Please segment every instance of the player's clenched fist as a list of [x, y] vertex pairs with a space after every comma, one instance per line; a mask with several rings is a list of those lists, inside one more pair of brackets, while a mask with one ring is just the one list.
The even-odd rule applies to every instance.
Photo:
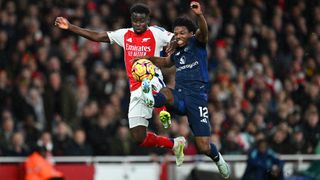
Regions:
[[195, 14], [198, 15], [202, 14], [202, 12], [201, 8], [200, 3], [196, 1], [192, 1], [190, 4], [190, 7]]
[[62, 17], [57, 17], [55, 21], [54, 25], [62, 29], [68, 29], [69, 27], [69, 22], [66, 18]]

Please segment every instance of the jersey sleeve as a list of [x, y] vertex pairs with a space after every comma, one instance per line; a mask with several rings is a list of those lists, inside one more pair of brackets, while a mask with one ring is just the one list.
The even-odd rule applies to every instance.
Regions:
[[124, 37], [125, 33], [129, 30], [127, 29], [117, 29], [119, 30], [112, 31], [108, 31], [107, 33], [110, 40], [111, 45], [112, 44], [115, 43], [122, 47], [123, 47], [124, 43]]
[[150, 27], [156, 37], [155, 37], [162, 46], [164, 46], [168, 45], [174, 34], [173, 33], [168, 31], [161, 27], [157, 26], [154, 26]]

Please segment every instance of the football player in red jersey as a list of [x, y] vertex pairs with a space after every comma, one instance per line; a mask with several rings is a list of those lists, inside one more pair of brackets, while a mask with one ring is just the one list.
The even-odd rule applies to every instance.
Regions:
[[[130, 9], [132, 28], [124, 28], [113, 31], [108, 31], [98, 32], [82, 28], [70, 23], [66, 18], [61, 17], [57, 17], [55, 21], [55, 26], [70, 31], [90, 40], [98, 42], [115, 43], [124, 48], [124, 57], [127, 74], [130, 84], [130, 94], [131, 92], [128, 117], [130, 131], [135, 142], [144, 147], [158, 147], [172, 149], [176, 155], [177, 161], [176, 160], [177, 165], [181, 165], [184, 157], [183, 150], [185, 143], [184, 137], [178, 137], [172, 140], [166, 137], [159, 136], [151, 132], [147, 132], [147, 128], [149, 123], [147, 119], [152, 118], [152, 109], [148, 108], [140, 96], [142, 96], [141, 83], [134, 80], [131, 73], [132, 59], [143, 56], [160, 56], [160, 52], [164, 47], [168, 45], [173, 36], [173, 34], [158, 26], [148, 26], [150, 18], [150, 9], [144, 4], [138, 3], [133, 5]], [[160, 70], [156, 70], [157, 75], [150, 81], [153, 86], [158, 92], [164, 85], [163, 78]], [[170, 118], [166, 112], [164, 118]]]

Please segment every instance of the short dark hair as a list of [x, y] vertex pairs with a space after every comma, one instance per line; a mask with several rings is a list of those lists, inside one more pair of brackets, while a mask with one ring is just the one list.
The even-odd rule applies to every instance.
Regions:
[[192, 20], [191, 21], [188, 17], [182, 16], [184, 17], [180, 17], [176, 18], [176, 19], [173, 24], [173, 29], [177, 26], [184, 26], [189, 30], [187, 31], [191, 32], [195, 33], [197, 29], [197, 27]]
[[139, 13], [143, 14], [150, 15], [150, 11], [147, 5], [142, 3], [137, 3], [133, 5], [132, 5], [130, 9], [130, 14], [132, 15], [134, 13]]
[[267, 140], [268, 139], [263, 138], [261, 139], [259, 139], [256, 143], [257, 146], [260, 146], [261, 144], [266, 143], [268, 145], [269, 144]]

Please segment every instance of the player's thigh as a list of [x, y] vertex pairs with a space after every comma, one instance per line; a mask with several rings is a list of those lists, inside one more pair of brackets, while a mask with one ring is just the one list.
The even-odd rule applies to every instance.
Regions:
[[141, 125], [147, 127], [149, 123], [148, 118], [149, 120], [152, 116], [152, 113], [153, 109], [146, 106], [142, 99], [142, 92], [141, 88], [138, 88], [138, 89], [131, 92], [131, 96], [130, 99], [128, 116], [129, 122], [129, 127], [132, 128]]
[[186, 108], [188, 120], [192, 131], [195, 136], [210, 136], [210, 129], [209, 114], [207, 104], [207, 100], [204, 96], [198, 95], [188, 95], [186, 98]]
[[184, 96], [182, 94], [175, 90], [169, 89], [172, 93], [171, 94], [173, 101], [173, 103], [167, 104], [167, 108], [169, 108], [169, 110], [174, 112], [175, 114], [182, 115], [186, 115], [186, 107], [184, 99]]

